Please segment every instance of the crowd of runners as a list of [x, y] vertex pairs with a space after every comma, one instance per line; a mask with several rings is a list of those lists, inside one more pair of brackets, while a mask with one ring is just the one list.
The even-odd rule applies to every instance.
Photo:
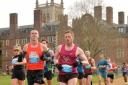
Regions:
[[[52, 81], [54, 73], [55, 74], [57, 74], [57, 77], [58, 85], [77, 85], [77, 81], [79, 85], [95, 85], [95, 84], [92, 80], [93, 74], [98, 74], [97, 78], [99, 81], [99, 85], [101, 85], [101, 82], [103, 79], [104, 85], [109, 85], [114, 82], [113, 81], [115, 76], [114, 75], [118, 67], [114, 62], [112, 62], [110, 58], [107, 58], [107, 59], [102, 55], [100, 56], [100, 60], [96, 63], [94, 59], [91, 56], [91, 52], [89, 51], [84, 51], [78, 46], [73, 42], [74, 38], [74, 33], [68, 29], [64, 34], [65, 43], [64, 41], [63, 44], [59, 45], [58, 46], [55, 52], [51, 49], [48, 47], [48, 43], [47, 40], [38, 41], [39, 35], [39, 34], [37, 30], [32, 30], [30, 33], [30, 42], [25, 45], [24, 46], [22, 49], [20, 45], [15, 45], [13, 48], [14, 55], [12, 58], [12, 85], [25, 85], [25, 76], [27, 79], [27, 85], [55, 85]], [[123, 63], [122, 72], [123, 72], [124, 82], [128, 83], [127, 81], [128, 71], [128, 65], [127, 63]]]

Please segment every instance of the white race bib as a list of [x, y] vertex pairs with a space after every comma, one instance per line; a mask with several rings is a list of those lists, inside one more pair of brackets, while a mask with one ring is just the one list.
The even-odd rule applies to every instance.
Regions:
[[72, 66], [64, 64], [63, 66], [62, 64], [62, 71], [67, 73], [72, 72]]
[[12, 64], [16, 64], [18, 62], [18, 58], [14, 58], [13, 60], [12, 58]]
[[31, 52], [29, 58], [29, 62], [32, 63], [38, 63], [39, 61], [39, 57], [37, 53], [35, 52]]

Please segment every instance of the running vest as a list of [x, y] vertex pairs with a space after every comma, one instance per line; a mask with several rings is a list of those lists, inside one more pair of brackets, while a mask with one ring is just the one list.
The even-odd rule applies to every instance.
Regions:
[[91, 67], [93, 67], [92, 61], [91, 57], [89, 60], [88, 58], [89, 65], [91, 65], [91, 66], [90, 69], [86, 69], [85, 67], [84, 72], [86, 74], [92, 74], [93, 73], [93, 69], [92, 71]]
[[27, 62], [26, 66], [27, 70], [40, 70], [44, 69], [44, 63], [41, 59], [40, 61], [40, 57], [42, 54], [41, 45], [39, 42], [37, 47], [32, 47], [30, 43], [29, 42], [26, 52], [27, 52], [26, 56]]
[[117, 67], [116, 64], [112, 63], [109, 63], [110, 67], [108, 71], [109, 72], [114, 72], [115, 69], [116, 71], [115, 67]]
[[16, 55], [12, 57], [12, 64], [14, 64], [14, 67], [13, 70], [23, 70], [24, 69], [24, 65], [15, 65], [15, 64], [19, 62], [20, 59], [18, 58], [21, 57], [22, 57], [21, 61], [20, 62], [22, 62], [24, 58], [23, 58], [24, 57], [20, 55]]
[[[63, 44], [60, 51], [59, 55], [60, 55], [58, 62], [59, 64], [64, 65], [68, 65], [72, 66], [72, 70], [71, 73], [77, 73], [77, 67], [73, 67], [73, 63], [77, 62], [76, 61], [77, 56], [76, 55], [77, 46], [75, 44], [72, 50], [68, 51], [65, 50], [65, 44]], [[66, 74], [66, 72], [60, 71], [59, 74]]]

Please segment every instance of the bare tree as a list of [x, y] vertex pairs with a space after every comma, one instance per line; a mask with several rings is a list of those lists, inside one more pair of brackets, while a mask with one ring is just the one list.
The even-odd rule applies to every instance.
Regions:
[[76, 2], [74, 2], [74, 4], [70, 7], [69, 16], [72, 20], [72, 18], [81, 17], [83, 14], [88, 13], [93, 14], [93, 10], [94, 6], [101, 5], [103, 4], [103, 0], [76, 0]]
[[108, 25], [110, 24], [106, 23], [107, 22], [102, 20], [100, 21], [96, 21], [94, 18], [91, 14], [85, 13], [87, 14], [85, 14], [80, 18], [74, 19], [72, 24], [73, 26], [73, 32], [74, 30], [76, 37], [75, 35], [76, 39], [75, 42], [81, 47], [85, 50], [90, 50], [92, 54], [93, 57], [96, 57], [100, 52], [104, 52], [105, 56], [110, 57], [114, 55], [114, 52], [113, 52], [118, 46], [119, 48], [119, 44], [116, 43], [117, 38], [120, 36], [116, 28], [113, 27], [113, 25]]

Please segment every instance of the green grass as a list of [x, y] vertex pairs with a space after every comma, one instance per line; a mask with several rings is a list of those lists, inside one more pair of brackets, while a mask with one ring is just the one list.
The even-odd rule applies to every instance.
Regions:
[[[6, 76], [0, 75], [0, 85], [11, 85], [11, 76]], [[53, 85], [58, 85], [57, 82], [57, 77], [55, 76], [52, 81], [53, 83]], [[95, 76], [93, 76], [93, 82], [95, 82], [95, 84], [98, 80], [99, 79]], [[25, 82], [26, 84], [24, 85], [27, 85], [27, 80], [25, 80]]]
[[[11, 76], [0, 75], [0, 85], [11, 85]], [[57, 81], [57, 77], [55, 76], [52, 81], [53, 85], [58, 85]], [[97, 83], [98, 82], [98, 78], [95, 74], [93, 77], [93, 83]], [[25, 85], [27, 85], [27, 80], [25, 80]]]
[[[0, 85], [11, 85], [11, 76], [6, 76], [0, 75]], [[52, 83], [53, 81], [54, 85], [57, 85], [57, 81], [56, 77], [54, 77]], [[27, 80], [25, 80], [25, 85], [27, 85]]]
[[9, 76], [0, 76], [0, 85], [11, 85], [11, 77]]

